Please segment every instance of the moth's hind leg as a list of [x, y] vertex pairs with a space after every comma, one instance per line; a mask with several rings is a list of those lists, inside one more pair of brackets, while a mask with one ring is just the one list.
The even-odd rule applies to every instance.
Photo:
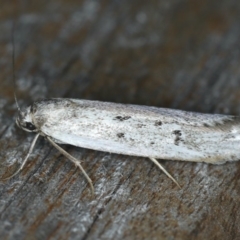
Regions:
[[151, 158], [149, 157], [150, 160], [160, 169], [175, 183], [179, 188], [181, 188], [177, 181], [170, 175], [167, 171], [155, 158]]
[[79, 168], [82, 172], [86, 178], [88, 182], [89, 183], [91, 188], [92, 194], [94, 194], [94, 188], [92, 182], [92, 181], [81, 165], [79, 161], [68, 153], [62, 148], [51, 139], [50, 137], [46, 136], [46, 137], [50, 143], [66, 157], [75, 164], [75, 166]]

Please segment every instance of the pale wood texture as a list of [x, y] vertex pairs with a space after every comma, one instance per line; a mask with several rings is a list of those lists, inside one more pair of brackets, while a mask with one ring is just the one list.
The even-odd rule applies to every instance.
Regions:
[[[227, 0], [197, 1], [169, 0], [131, 1], [123, 0], [119, 1], [75, 0], [25, 1], [1, 1], [0, 16], [0, 122], [0, 177], [6, 177], [12, 173], [22, 161], [33, 138], [33, 134], [26, 133], [17, 128], [14, 121], [17, 112], [13, 97], [11, 47], [11, 36], [12, 20], [16, 22], [15, 37], [17, 92], [21, 108], [40, 98], [53, 97], [65, 97], [91, 99], [174, 108], [210, 113], [240, 114], [240, 1]], [[160, 161], [182, 186], [181, 190], [147, 159], [104, 153], [67, 146], [63, 147], [70, 153], [83, 161], [83, 166], [93, 180], [97, 195], [91, 198], [90, 189], [81, 173], [41, 137], [24, 171], [12, 179], [0, 182], [0, 239], [154, 239], [240, 239], [240, 161], [217, 166], [208, 164], [171, 161]]]

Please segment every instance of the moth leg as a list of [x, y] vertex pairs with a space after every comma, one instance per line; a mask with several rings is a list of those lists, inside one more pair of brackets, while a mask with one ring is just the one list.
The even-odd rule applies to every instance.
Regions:
[[166, 170], [155, 158], [149, 158], [153, 163], [167, 175], [181, 190], [181, 187], [178, 183]]
[[27, 155], [23, 161], [19, 169], [13, 174], [6, 178], [0, 180], [4, 180], [9, 179], [16, 175], [22, 170], [26, 163], [33, 150], [37, 140], [40, 134], [39, 132], [38, 134], [36, 134], [35, 138], [34, 138], [30, 147]]
[[75, 166], [79, 168], [82, 172], [90, 185], [92, 193], [93, 195], [94, 193], [94, 188], [92, 182], [92, 181], [81, 165], [79, 161], [68, 153], [62, 148], [51, 139], [50, 137], [46, 136], [46, 137], [50, 143], [66, 157], [75, 164]]

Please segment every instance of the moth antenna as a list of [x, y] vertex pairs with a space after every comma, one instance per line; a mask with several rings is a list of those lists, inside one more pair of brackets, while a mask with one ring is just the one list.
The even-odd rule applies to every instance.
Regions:
[[181, 187], [178, 183], [167, 171], [155, 158], [149, 158], [152, 162], [166, 174], [181, 190]]
[[19, 169], [13, 174], [8, 177], [1, 179], [2, 180], [10, 179], [11, 178], [18, 174], [23, 168], [25, 165], [27, 161], [33, 150], [37, 140], [40, 134], [39, 132], [38, 135], [37, 133], [30, 147], [27, 155], [21, 165]]
[[13, 22], [12, 29], [11, 39], [12, 47], [12, 79], [14, 86], [14, 96], [15, 102], [19, 113], [20, 111], [21, 113], [21, 110], [18, 103], [16, 92], [15, 89], [16, 91], [16, 83], [15, 66], [15, 40], [14, 36], [15, 28], [15, 22]]

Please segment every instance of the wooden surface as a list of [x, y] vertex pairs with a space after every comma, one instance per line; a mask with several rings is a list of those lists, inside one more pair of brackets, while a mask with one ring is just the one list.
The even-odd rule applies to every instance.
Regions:
[[[15, 119], [17, 112], [13, 96], [11, 48], [11, 31], [13, 19], [16, 23], [15, 36], [17, 94], [22, 108], [39, 98], [52, 97], [68, 97], [167, 107], [209, 113], [240, 114], [240, 2], [231, 0], [193, 1], [176, 0], [162, 1], [158, 0], [142, 1], [53, 0], [47, 1], [2, 1], [0, 11], [0, 122], [0, 177], [6, 177], [15, 171], [26, 155], [34, 135], [22, 131], [15, 126]], [[81, 173], [41, 137], [25, 169], [14, 178], [0, 182], [0, 239], [178, 239], [240, 239], [240, 161], [217, 166], [208, 164], [171, 161], [160, 161], [182, 186], [181, 190], [147, 159], [106, 153], [66, 146], [68, 152], [83, 161], [83, 166], [93, 180], [96, 192], [95, 196], [91, 198], [90, 189]]]

